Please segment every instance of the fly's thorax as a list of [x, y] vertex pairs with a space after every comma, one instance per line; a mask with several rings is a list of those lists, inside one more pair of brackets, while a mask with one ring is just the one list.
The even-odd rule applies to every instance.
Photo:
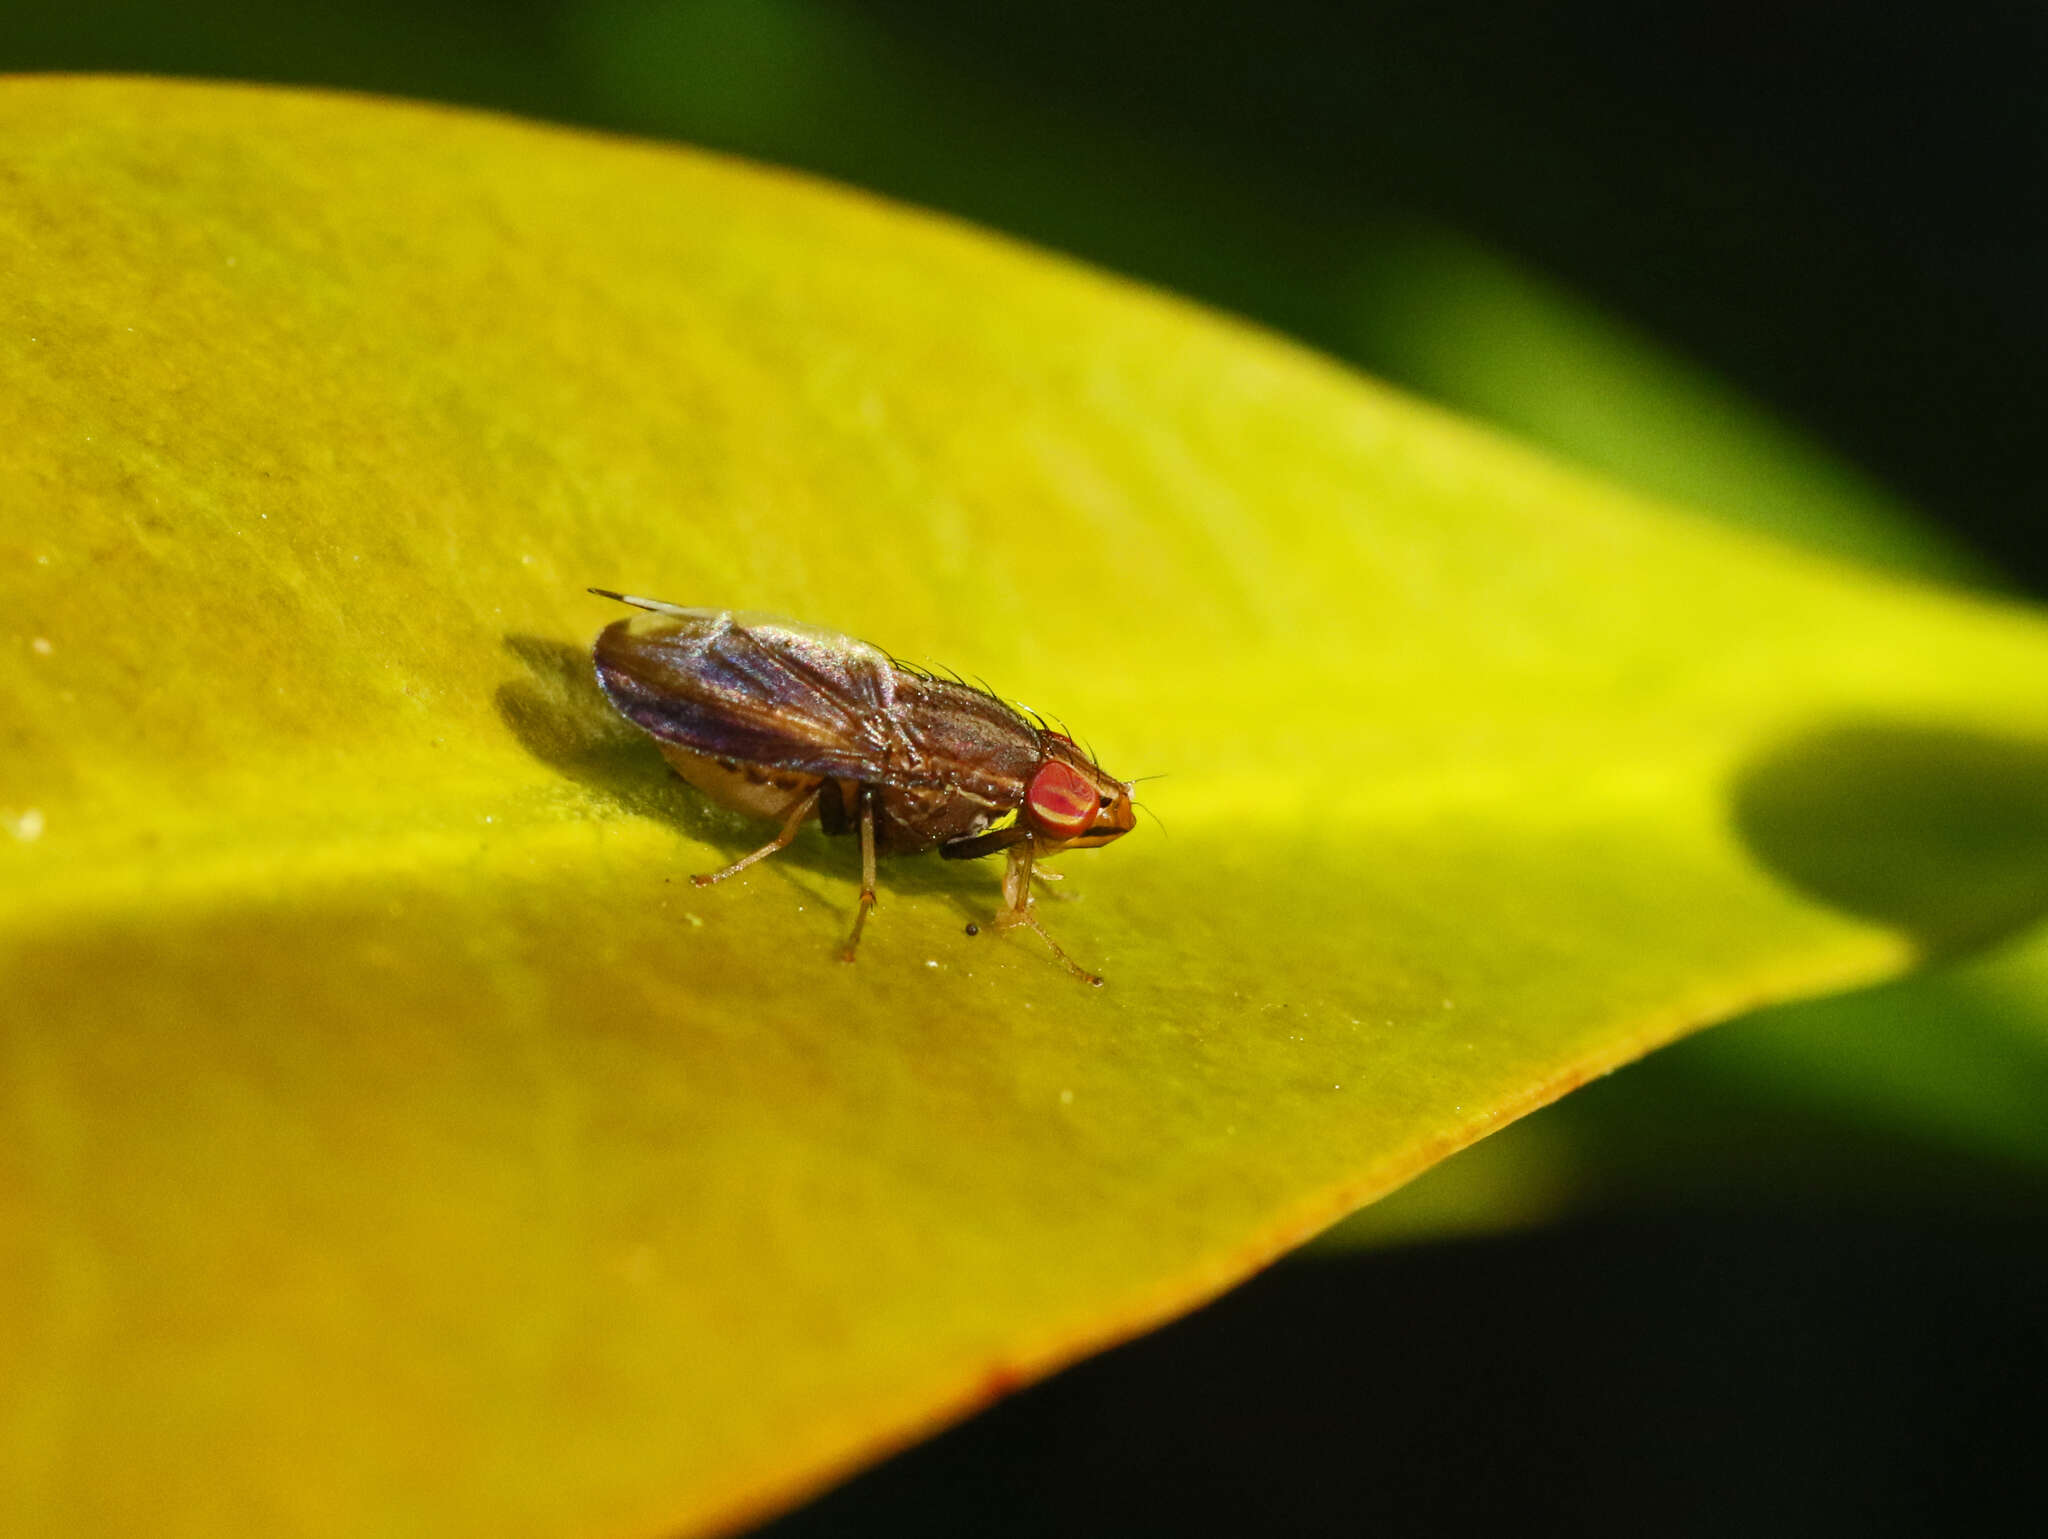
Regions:
[[878, 850], [890, 854], [913, 854], [939, 847], [972, 827], [973, 810], [962, 806], [942, 787], [902, 787], [880, 786], [873, 788]]

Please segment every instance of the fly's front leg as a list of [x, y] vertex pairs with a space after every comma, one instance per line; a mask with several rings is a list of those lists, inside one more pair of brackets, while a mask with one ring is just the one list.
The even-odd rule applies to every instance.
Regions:
[[856, 952], [866, 920], [876, 904], [876, 853], [874, 823], [874, 794], [872, 789], [864, 784], [859, 791], [859, 828], [862, 863], [862, 883], [857, 914], [852, 934], [842, 954], [842, 960], [849, 963], [855, 960]]
[[1041, 926], [1034, 912], [1031, 888], [1034, 862], [1034, 845], [1028, 840], [1010, 847], [1003, 879], [1004, 907], [994, 920], [997, 930], [1007, 930], [1023, 924], [1033, 930], [1067, 969], [1076, 977], [1094, 986], [1102, 986], [1102, 977], [1087, 971], [1074, 962]]
[[782, 829], [775, 839], [723, 869], [713, 873], [692, 875], [691, 880], [696, 886], [704, 887], [732, 876], [761, 860], [787, 847], [795, 838], [802, 824], [811, 814], [818, 802], [822, 787], [816, 787], [798, 800], [787, 815]]
[[1056, 889], [1051, 885], [1064, 879], [1065, 873], [1034, 867], [1031, 876], [1033, 881], [1044, 885], [1039, 891], [1039, 895], [1062, 903], [1073, 901], [1074, 895]]
[[1028, 839], [1009, 848], [1002, 884], [1005, 909], [996, 918], [998, 929], [1006, 929], [1024, 921], [1031, 904], [1030, 882], [1034, 873], [1035, 853], [1033, 845]]

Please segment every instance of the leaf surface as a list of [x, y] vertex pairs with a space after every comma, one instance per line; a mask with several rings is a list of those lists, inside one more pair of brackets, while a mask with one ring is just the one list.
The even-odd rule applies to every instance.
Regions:
[[[363, 100], [129, 81], [13, 80], [0, 87], [0, 807], [0, 1362], [0, 1528], [103, 1534], [645, 1535], [730, 1525], [1062, 1361], [1189, 1305], [1493, 1127], [1682, 1032], [1755, 1004], [1890, 975], [1929, 951], [2013, 931], [2044, 907], [2048, 630], [2035, 614], [1847, 569], [1607, 488], [1249, 329], [968, 230], [789, 176], [688, 153]], [[594, 691], [586, 646], [614, 613], [587, 585], [794, 615], [989, 680], [1072, 723], [1119, 775], [1143, 775], [1163, 825], [1073, 858], [1045, 921], [1109, 986], [1077, 987], [1028, 936], [963, 935], [996, 901], [993, 869], [896, 862], [856, 967], [835, 960], [856, 891], [852, 850], [818, 836], [717, 890], [684, 881], [766, 837], [695, 799]]]
[[[1680, 1203], [1907, 1205], [2003, 1211], [2040, 1200], [2048, 1162], [2042, 1053], [2048, 1042], [2048, 927], [2039, 925], [1993, 950], [1864, 991], [1778, 1006], [1664, 1052], [1590, 1095], [1578, 1095], [1465, 1152], [1323, 1235], [1318, 1248], [1534, 1223], [1571, 1210]], [[1978, 585], [1998, 581], [1982, 563], [1864, 478], [1699, 369], [1498, 254], [1449, 232], [1388, 231], [1363, 258], [1358, 352], [1411, 387], [1651, 494], [1857, 560]]]

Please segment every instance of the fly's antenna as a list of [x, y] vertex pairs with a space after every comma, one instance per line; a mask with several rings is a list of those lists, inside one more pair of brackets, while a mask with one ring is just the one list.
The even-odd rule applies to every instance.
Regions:
[[663, 601], [592, 587], [588, 592], [648, 611], [687, 618], [698, 612], [685, 607]]
[[[1154, 810], [1134, 797], [1132, 801], [1133, 807], [1140, 809], [1150, 815], [1162, 834], [1170, 837], [1163, 821]], [[1128, 788], [1143, 783], [1168, 778], [1168, 772], [1161, 772], [1137, 778], [1125, 783]]]

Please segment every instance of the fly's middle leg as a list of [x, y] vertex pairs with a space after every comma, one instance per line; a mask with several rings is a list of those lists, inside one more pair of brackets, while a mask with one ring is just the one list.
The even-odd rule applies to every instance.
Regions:
[[874, 793], [870, 787], [863, 785], [859, 792], [859, 828], [862, 864], [862, 883], [857, 914], [851, 936], [841, 955], [843, 961], [850, 963], [854, 960], [863, 929], [870, 912], [876, 905], [876, 849], [874, 825]]
[[817, 806], [822, 787], [815, 787], [797, 801], [786, 815], [783, 828], [772, 841], [717, 872], [693, 875], [690, 880], [698, 887], [707, 886], [732, 876], [761, 860], [787, 847], [795, 838], [801, 826]]

